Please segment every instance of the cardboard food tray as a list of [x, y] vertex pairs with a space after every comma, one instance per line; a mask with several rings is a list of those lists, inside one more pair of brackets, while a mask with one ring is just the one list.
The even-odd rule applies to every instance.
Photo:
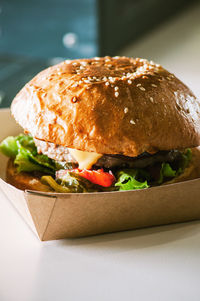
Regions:
[[[0, 187], [7, 197], [36, 235], [42, 240], [49, 240], [83, 236], [138, 228], [193, 220], [200, 219], [200, 179], [196, 179], [190, 181], [134, 191], [96, 193], [77, 193], [73, 194], [61, 193], [47, 193], [32, 191], [22, 191], [8, 184], [4, 180], [4, 176], [7, 162], [4, 156], [0, 154]], [[10, 115], [9, 109], [0, 110], [0, 125], [1, 129], [0, 136], [0, 141], [9, 135], [16, 135], [22, 131]]]

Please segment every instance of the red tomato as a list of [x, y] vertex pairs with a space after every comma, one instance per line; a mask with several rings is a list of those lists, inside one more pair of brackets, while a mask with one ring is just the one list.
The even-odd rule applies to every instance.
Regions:
[[[83, 177], [95, 184], [97, 184], [104, 187], [109, 187], [116, 181], [114, 176], [111, 171], [105, 173], [103, 169], [93, 170], [82, 169], [84, 170], [78, 169], [65, 170], [65, 172], [63, 169], [63, 173], [68, 171], [77, 173], [78, 174], [82, 177]], [[61, 174], [61, 170], [57, 172]]]

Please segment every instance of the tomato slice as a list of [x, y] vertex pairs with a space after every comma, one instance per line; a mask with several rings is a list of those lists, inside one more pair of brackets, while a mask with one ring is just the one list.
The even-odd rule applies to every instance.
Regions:
[[75, 168], [77, 169], [61, 169], [56, 172], [56, 177], [61, 178], [65, 175], [66, 171], [67, 173], [68, 171], [77, 173], [78, 175], [86, 179], [95, 184], [97, 184], [104, 187], [109, 187], [116, 181], [115, 177], [112, 172], [113, 171], [105, 172], [103, 169], [103, 168], [97, 170], [83, 169]]
[[109, 187], [115, 182], [115, 178], [111, 171], [109, 172], [104, 172], [104, 170], [103, 169], [93, 170], [88, 170], [84, 169], [79, 172], [79, 175], [87, 179], [92, 182], [92, 183], [97, 184], [104, 187]]
[[82, 169], [84, 170], [78, 169], [64, 170], [60, 170], [59, 172], [60, 176], [62, 171], [64, 173], [68, 171], [77, 173], [80, 176], [85, 178], [95, 184], [97, 184], [104, 187], [110, 187], [116, 180], [114, 176], [111, 171], [107, 172], [106, 173], [103, 169], [93, 170]]

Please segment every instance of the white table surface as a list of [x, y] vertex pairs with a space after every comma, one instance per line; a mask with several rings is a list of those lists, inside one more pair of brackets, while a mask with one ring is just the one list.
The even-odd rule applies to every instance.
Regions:
[[[0, 191], [0, 301], [59, 301], [66, 300], [73, 301], [77, 300], [98, 301], [144, 300], [175, 301], [183, 300], [200, 301], [200, 222], [187, 223], [139, 230], [80, 239], [45, 242], [40, 242], [29, 229]], [[200, 95], [200, 5], [197, 5], [175, 19], [167, 23], [138, 42], [125, 50], [120, 54], [149, 58], [159, 62], [186, 82], [199, 97]]]

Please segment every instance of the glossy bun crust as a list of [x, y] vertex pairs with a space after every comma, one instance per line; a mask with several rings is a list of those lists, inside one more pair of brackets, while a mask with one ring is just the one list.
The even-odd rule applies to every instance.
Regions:
[[143, 59], [136, 59], [124, 57], [105, 57], [100, 58], [66, 61], [42, 71], [23, 88], [14, 99], [11, 107], [12, 113], [19, 124], [35, 138], [76, 149], [103, 154], [122, 154], [128, 156], [137, 156], [144, 152], [154, 153], [159, 150], [181, 149], [200, 145], [200, 102], [186, 86], [172, 74], [167, 71], [157, 64]]

